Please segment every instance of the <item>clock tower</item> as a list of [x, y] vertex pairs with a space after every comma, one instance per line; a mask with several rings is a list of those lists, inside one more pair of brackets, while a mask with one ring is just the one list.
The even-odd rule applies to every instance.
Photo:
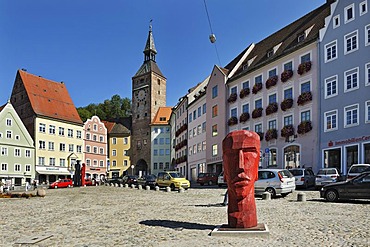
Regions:
[[158, 66], [155, 59], [157, 53], [154, 42], [152, 31], [152, 25], [150, 21], [148, 38], [143, 52], [144, 54], [144, 61], [143, 63], [137, 72], [132, 78], [132, 121], [131, 144], [131, 163], [134, 167], [134, 174], [138, 174], [140, 170], [148, 174], [150, 172], [151, 156], [151, 127], [150, 125], [159, 108], [166, 106], [166, 79], [163, 75]]

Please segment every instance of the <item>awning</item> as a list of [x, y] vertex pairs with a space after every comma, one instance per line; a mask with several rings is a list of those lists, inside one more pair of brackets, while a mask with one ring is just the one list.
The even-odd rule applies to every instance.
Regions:
[[55, 170], [47, 171], [43, 170], [41, 171], [37, 171], [36, 169], [36, 172], [40, 174], [51, 175], [71, 175], [71, 173], [69, 172]]

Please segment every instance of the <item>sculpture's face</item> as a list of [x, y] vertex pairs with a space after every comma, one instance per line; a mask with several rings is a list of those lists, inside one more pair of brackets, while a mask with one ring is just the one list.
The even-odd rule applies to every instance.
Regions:
[[256, 150], [252, 149], [242, 149], [240, 150], [235, 150], [235, 155], [231, 155], [228, 157], [237, 157], [228, 162], [230, 167], [229, 169], [225, 169], [225, 177], [229, 187], [235, 190], [236, 196], [239, 199], [243, 199], [251, 193], [255, 192], [250, 190], [254, 188], [254, 183], [257, 179], [257, 175], [258, 173], [255, 165], [254, 164], [255, 159], [256, 161], [257, 154]]

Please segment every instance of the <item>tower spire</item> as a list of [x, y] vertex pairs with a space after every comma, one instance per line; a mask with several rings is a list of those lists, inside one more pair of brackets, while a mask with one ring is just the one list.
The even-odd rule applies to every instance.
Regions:
[[143, 50], [144, 56], [144, 62], [146, 61], [153, 60], [155, 63], [155, 56], [157, 53], [156, 49], [155, 48], [154, 39], [152, 33], [152, 18], [150, 21], [149, 28], [149, 32], [145, 47], [144, 52]]

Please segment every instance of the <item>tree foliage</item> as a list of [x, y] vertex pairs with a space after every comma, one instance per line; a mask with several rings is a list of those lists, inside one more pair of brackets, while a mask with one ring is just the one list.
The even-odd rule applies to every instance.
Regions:
[[113, 95], [110, 100], [108, 99], [102, 103], [96, 104], [90, 104], [86, 107], [82, 107], [76, 108], [83, 122], [95, 115], [99, 117], [101, 121], [102, 120], [109, 120], [118, 119], [124, 117], [128, 117], [131, 113], [131, 100], [128, 98], [122, 98], [118, 95]]

